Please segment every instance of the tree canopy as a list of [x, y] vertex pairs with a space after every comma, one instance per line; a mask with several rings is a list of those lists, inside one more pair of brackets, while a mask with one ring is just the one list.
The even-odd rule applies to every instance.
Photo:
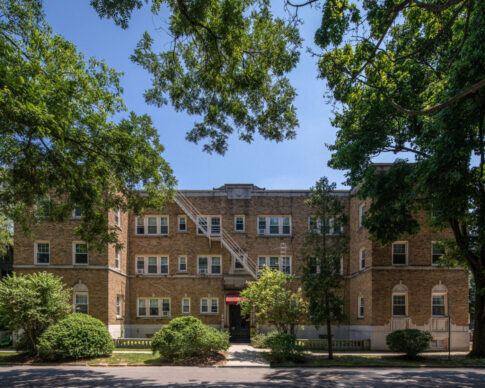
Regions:
[[[83, 213], [81, 225], [76, 229], [79, 237], [100, 246], [116, 241], [117, 230], [107, 228], [107, 210], [112, 209], [133, 209], [138, 213], [149, 207], [162, 208], [171, 194], [175, 181], [170, 168], [162, 156], [163, 148], [149, 116], [129, 112], [118, 121], [114, 121], [114, 114], [122, 114], [126, 109], [121, 97], [120, 74], [101, 61], [93, 58], [86, 59], [74, 45], [59, 35], [54, 34], [45, 20], [41, 0], [0, 0], [0, 130], [2, 137], [0, 144], [0, 209], [4, 216], [17, 222], [28, 232], [32, 224], [44, 220], [62, 221], [70, 217], [75, 207], [80, 207]], [[136, 189], [145, 189], [148, 196], [139, 196]]]

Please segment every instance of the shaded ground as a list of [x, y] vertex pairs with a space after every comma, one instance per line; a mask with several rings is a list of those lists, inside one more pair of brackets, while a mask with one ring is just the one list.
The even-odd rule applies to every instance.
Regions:
[[348, 369], [321, 369], [303, 368], [299, 369], [241, 368], [162, 367], [128, 367], [120, 368], [98, 367], [36, 367], [20, 366], [10, 367], [2, 366], [0, 370], [0, 385], [8, 387], [98, 387], [146, 387], [150, 386], [161, 387], [175, 385], [185, 387], [205, 386], [214, 387], [274, 387], [278, 386], [305, 387], [313, 386], [326, 387], [408, 387], [412, 386], [429, 387], [483, 387], [485, 382], [485, 369], [443, 369], [439, 370], [421, 369], [366, 369], [362, 368]]

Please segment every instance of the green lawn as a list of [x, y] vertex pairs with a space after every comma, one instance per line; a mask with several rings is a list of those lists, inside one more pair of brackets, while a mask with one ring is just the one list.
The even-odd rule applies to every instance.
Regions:
[[305, 356], [305, 361], [300, 363], [290, 362], [276, 363], [271, 361], [271, 357], [269, 353], [261, 351], [261, 355], [271, 363], [271, 366], [325, 367], [333, 366], [356, 367], [360, 366], [381, 367], [471, 367], [485, 367], [485, 359], [472, 359], [465, 356], [453, 356], [449, 362], [446, 356], [425, 356], [413, 361], [404, 359], [403, 357], [395, 356], [358, 355], [334, 355], [334, 360], [328, 360], [327, 355], [320, 355], [314, 354]]

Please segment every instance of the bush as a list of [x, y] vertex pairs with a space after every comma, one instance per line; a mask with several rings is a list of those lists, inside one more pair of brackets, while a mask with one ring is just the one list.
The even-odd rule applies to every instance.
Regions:
[[265, 343], [270, 347], [271, 351], [270, 356], [271, 354], [272, 361], [276, 362], [293, 361], [301, 361], [303, 358], [302, 350], [304, 349], [296, 344], [296, 336], [292, 334], [281, 333], [275, 332], [267, 336]]
[[164, 327], [153, 336], [151, 347], [154, 353], [158, 351], [162, 359], [173, 361], [195, 356], [202, 357], [206, 357], [215, 352], [227, 350], [230, 345], [228, 333], [222, 333], [213, 328], [205, 325], [197, 318], [189, 316], [172, 319], [168, 325]]
[[272, 331], [268, 333], [260, 332], [256, 334], [251, 337], [251, 343], [253, 347], [258, 348], [268, 348], [269, 346], [267, 342], [267, 339], [274, 335], [279, 333], [276, 331]]
[[392, 351], [403, 353], [406, 353], [407, 357], [414, 358], [420, 353], [427, 349], [432, 338], [431, 334], [426, 331], [422, 331], [415, 329], [407, 329], [403, 330], [396, 330], [386, 336], [386, 343]]
[[74, 313], [52, 325], [40, 336], [38, 347], [38, 352], [39, 356], [45, 359], [77, 359], [104, 356], [112, 353], [114, 346], [113, 340], [105, 326], [100, 320], [85, 314], [79, 313]]

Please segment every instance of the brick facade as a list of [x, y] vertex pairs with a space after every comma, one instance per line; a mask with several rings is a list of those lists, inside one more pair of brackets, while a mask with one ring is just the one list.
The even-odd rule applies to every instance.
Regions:
[[[251, 277], [245, 270], [236, 269], [229, 251], [218, 241], [197, 234], [196, 225], [176, 203], [172, 203], [162, 212], [147, 212], [144, 216], [168, 216], [168, 235], [136, 235], [136, 217], [132, 214], [120, 214], [120, 238], [123, 248], [119, 254], [119, 265], [116, 269], [116, 249], [112, 246], [103, 252], [89, 251], [88, 265], [74, 264], [73, 257], [74, 228], [79, 221], [71, 220], [62, 224], [47, 224], [34, 228], [32, 237], [26, 237], [18, 230], [15, 234], [15, 271], [26, 273], [43, 270], [62, 276], [67, 286], [86, 289], [89, 296], [89, 313], [107, 324], [113, 336], [142, 337], [153, 333], [172, 318], [182, 315], [182, 298], [190, 298], [190, 314], [215, 327], [230, 325], [226, 295], [237, 293]], [[431, 330], [436, 339], [442, 341], [447, 318], [432, 318], [431, 297], [433, 288], [446, 291], [446, 298], [451, 301], [452, 349], [464, 349], [468, 344], [468, 279], [465, 270], [440, 268], [431, 265], [431, 242], [450, 235], [449, 231], [434, 232], [422, 220], [420, 233], [407, 239], [408, 261], [406, 266], [393, 266], [391, 245], [382, 247], [371, 241], [368, 231], [359, 224], [359, 209], [363, 202], [346, 191], [335, 192], [346, 205], [350, 221], [345, 231], [350, 237], [349, 254], [343, 258], [345, 283], [342, 289], [346, 302], [347, 323], [335, 329], [335, 336], [344, 339], [371, 339], [372, 348], [385, 348], [385, 335], [394, 328], [415, 327]], [[202, 215], [221, 216], [222, 228], [253, 258], [291, 256], [291, 273], [298, 276], [301, 272], [301, 257], [302, 247], [308, 228], [308, 218], [311, 214], [305, 203], [311, 192], [304, 190], [286, 191], [266, 190], [250, 185], [226, 185], [218, 189], [202, 191], [182, 191]], [[291, 233], [287, 235], [258, 235], [258, 216], [291, 216]], [[163, 298], [169, 300], [170, 312], [168, 317], [139, 317], [138, 302], [140, 298], [152, 299]], [[160, 257], [168, 257], [168, 274], [137, 274], [137, 257], [157, 257], [157, 264], [160, 269]], [[396, 286], [407, 290], [407, 315], [403, 317], [392, 317], [392, 294]], [[220, 257], [221, 274], [198, 274], [198, 256]], [[50, 242], [50, 264], [35, 264], [35, 242]], [[201, 298], [218, 299], [218, 311], [201, 313]], [[325, 332], [307, 325], [299, 334], [308, 337], [314, 337]], [[244, 216], [244, 231], [235, 231], [235, 216]], [[178, 216], [186, 216], [186, 231], [178, 231]], [[181, 256], [186, 257], [186, 271], [179, 271], [178, 260]], [[364, 316], [359, 318], [359, 297], [364, 298]], [[365, 268], [360, 267], [360, 251], [365, 248]], [[109, 213], [109, 223], [115, 224], [115, 211]]]

